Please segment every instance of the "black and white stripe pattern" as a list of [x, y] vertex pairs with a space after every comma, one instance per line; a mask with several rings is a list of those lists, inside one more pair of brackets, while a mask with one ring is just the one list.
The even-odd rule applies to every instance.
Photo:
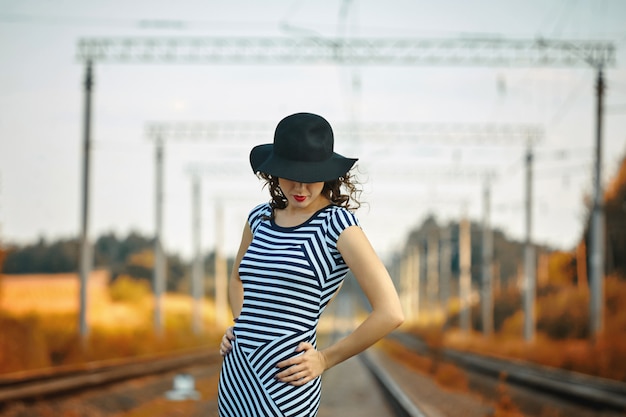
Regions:
[[253, 235], [253, 239], [238, 269], [244, 288], [243, 308], [234, 329], [236, 336], [232, 351], [225, 358], [219, 383], [219, 413], [221, 417], [256, 417], [265, 416], [288, 417], [315, 417], [320, 406], [321, 378], [317, 378], [301, 387], [297, 387], [277, 381], [274, 377], [280, 371], [275, 364], [295, 355], [295, 350], [299, 343], [308, 342], [316, 346], [316, 326], [323, 311], [343, 280], [348, 269], [336, 247], [337, 240], [342, 231], [351, 226], [358, 226], [358, 219], [347, 210], [333, 205], [323, 208], [302, 225], [284, 229], [268, 219], [271, 213], [269, 205], [264, 203], [252, 210], [248, 219]]

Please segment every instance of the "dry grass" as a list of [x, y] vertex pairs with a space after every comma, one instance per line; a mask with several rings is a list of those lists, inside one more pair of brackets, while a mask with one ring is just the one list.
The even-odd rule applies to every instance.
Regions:
[[[13, 315], [20, 315], [32, 313], [47, 314], [74, 312], [78, 310], [79, 302], [79, 280], [76, 274], [42, 274], [8, 275], [4, 274], [2, 278], [2, 290], [0, 294], [0, 308], [4, 311]], [[109, 301], [107, 286], [109, 279], [109, 274], [105, 271], [95, 271], [90, 275], [88, 290], [88, 303], [91, 309], [99, 309]]]
[[206, 345], [217, 346], [218, 335], [222, 330], [213, 326], [215, 316], [213, 304], [206, 300], [201, 304], [204, 332], [200, 335], [194, 335], [191, 328], [192, 300], [189, 296], [174, 294], [165, 294], [162, 299], [162, 308], [164, 319], [164, 330], [161, 336], [155, 334], [153, 327], [153, 311], [154, 301], [149, 294], [141, 299], [113, 302], [110, 296], [107, 272], [95, 271], [89, 278], [87, 316], [90, 332], [83, 346], [78, 331], [79, 281], [75, 274], [31, 275], [18, 276], [4, 275], [1, 280], [0, 307], [0, 374], [89, 361], [144, 355]]
[[433, 350], [447, 347], [500, 357], [517, 359], [621, 381], [626, 381], [626, 337], [626, 311], [622, 307], [626, 302], [626, 282], [615, 277], [607, 277], [606, 282], [605, 333], [594, 341], [582, 338], [550, 338], [547, 332], [553, 329], [555, 334], [561, 335], [569, 331], [575, 334], [580, 333], [578, 329], [587, 325], [588, 317], [580, 311], [588, 308], [586, 302], [587, 298], [579, 288], [565, 287], [558, 292], [538, 299], [537, 317], [547, 328], [543, 331], [537, 331], [533, 342], [526, 342], [523, 338], [523, 313], [520, 311], [506, 320], [501, 331], [488, 338], [475, 331], [463, 332], [457, 328], [443, 332], [440, 327], [429, 325], [415, 326], [409, 330], [423, 338]]
[[[509, 335], [497, 334], [491, 337], [484, 337], [481, 333], [473, 331], [466, 333], [454, 328], [443, 334], [443, 342], [446, 346], [451, 348], [499, 357], [516, 359], [612, 379], [626, 381], [626, 363], [622, 360], [626, 355], [626, 347], [623, 339], [617, 337], [600, 339], [596, 344], [582, 339], [553, 340], [540, 333], [536, 335], [535, 340], [531, 343], [525, 342], [521, 336], [516, 337]], [[415, 333], [422, 335], [420, 329], [413, 329]]]

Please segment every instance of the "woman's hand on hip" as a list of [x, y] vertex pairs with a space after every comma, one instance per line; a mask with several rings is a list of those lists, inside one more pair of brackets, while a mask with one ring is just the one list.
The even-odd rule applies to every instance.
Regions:
[[312, 344], [305, 342], [301, 342], [297, 347], [296, 352], [303, 352], [303, 353], [281, 362], [277, 364], [277, 368], [287, 368], [275, 375], [276, 379], [282, 382], [288, 383], [295, 386], [301, 386], [311, 381], [321, 375], [326, 370], [326, 358], [323, 353], [315, 349]]
[[225, 333], [222, 338], [220, 345], [220, 355], [225, 356], [232, 350], [232, 341], [236, 339], [234, 334], [233, 327], [231, 326], [226, 329]]

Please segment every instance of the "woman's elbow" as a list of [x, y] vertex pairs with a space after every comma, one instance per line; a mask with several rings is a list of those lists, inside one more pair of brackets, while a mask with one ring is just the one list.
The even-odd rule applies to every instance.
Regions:
[[401, 307], [399, 305], [392, 308], [387, 309], [387, 322], [392, 329], [393, 330], [402, 325], [405, 319], [404, 314]]
[[394, 329], [400, 326], [404, 323], [405, 319], [404, 315], [401, 309], [400, 308], [392, 317], [391, 322], [393, 323], [393, 327]]

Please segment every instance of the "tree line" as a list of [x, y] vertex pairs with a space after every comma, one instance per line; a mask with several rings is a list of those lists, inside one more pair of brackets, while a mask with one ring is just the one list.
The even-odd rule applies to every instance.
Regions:
[[[97, 238], [93, 246], [93, 252], [94, 268], [103, 268], [110, 270], [113, 282], [117, 277], [124, 275], [137, 279], [152, 281], [154, 258], [154, 238], [145, 236], [135, 232], [130, 232], [126, 237], [119, 237], [112, 233], [106, 233]], [[49, 242], [41, 237], [36, 243], [10, 247], [6, 251], [2, 272], [6, 274], [67, 273], [77, 272], [79, 267], [80, 241], [76, 238], [61, 239]], [[166, 254], [166, 263], [167, 291], [179, 291], [190, 274], [190, 262], [184, 260], [177, 254]], [[205, 272], [210, 275], [214, 273], [214, 252], [204, 254]]]
[[[607, 276], [615, 275], [626, 279], [626, 156], [624, 156], [618, 170], [615, 175], [608, 183], [604, 191], [605, 239], [604, 243], [605, 253], [605, 271]], [[436, 235], [440, 240], [446, 238], [452, 242], [451, 270], [454, 275], [458, 276], [460, 267], [458, 250], [459, 238], [459, 222], [451, 222], [446, 225], [438, 224], [435, 217], [431, 215], [423, 221], [421, 225], [410, 232], [405, 245], [407, 249], [414, 246], [426, 246], [430, 236]], [[497, 265], [501, 283], [505, 285], [512, 283], [517, 279], [519, 266], [523, 257], [524, 243], [509, 238], [500, 230], [491, 230], [493, 234], [493, 260]], [[472, 281], [480, 285], [480, 273], [483, 254], [482, 239], [483, 228], [480, 223], [470, 222]], [[583, 197], [586, 208], [585, 223], [584, 231], [579, 241], [585, 248], [589, 248], [589, 240], [592, 205], [590, 196]], [[570, 276], [560, 281], [576, 281], [577, 262], [584, 262], [574, 255], [570, 257], [569, 265], [564, 265], [560, 272]], [[535, 244], [535, 251], [538, 257], [555, 252], [553, 248]], [[587, 250], [583, 260], [586, 265], [590, 264], [589, 258], [591, 254]], [[574, 253], [576, 248], [571, 248]]]

